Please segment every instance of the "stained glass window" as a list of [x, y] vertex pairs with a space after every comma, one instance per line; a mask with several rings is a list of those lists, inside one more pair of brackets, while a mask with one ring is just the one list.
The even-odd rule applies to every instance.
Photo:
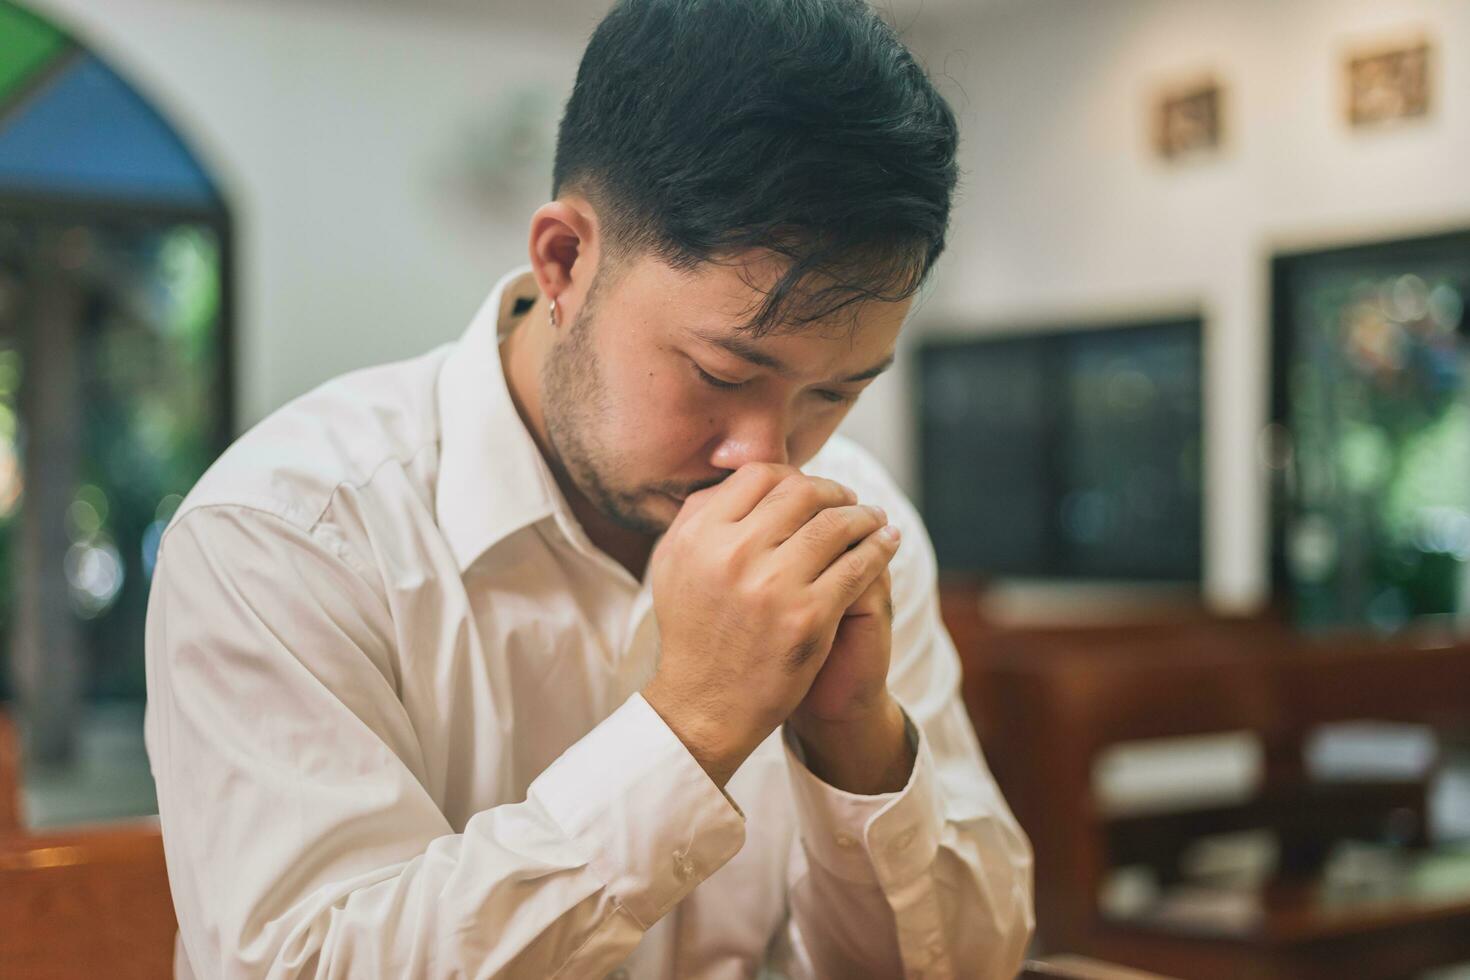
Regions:
[[26, 725], [34, 763], [62, 762], [72, 753], [75, 721], [85, 703], [143, 700], [143, 630], [148, 590], [162, 526], [230, 436], [229, 215], [207, 171], [150, 99], [74, 38], [17, 4], [0, 0], [0, 698], [15, 701]]
[[1276, 557], [1278, 583], [1304, 627], [1371, 626], [1389, 632], [1422, 617], [1462, 618], [1470, 609], [1470, 349], [1465, 330], [1465, 306], [1470, 297], [1470, 233], [1281, 258], [1276, 262], [1276, 416], [1289, 436], [1278, 458]]

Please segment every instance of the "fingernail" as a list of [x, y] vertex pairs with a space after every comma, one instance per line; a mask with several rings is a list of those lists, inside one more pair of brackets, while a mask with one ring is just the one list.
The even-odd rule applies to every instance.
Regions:
[[858, 498], [855, 492], [851, 488], [844, 485], [843, 488], [846, 494], [848, 500], [852, 503], [856, 503]]
[[887, 520], [886, 512], [880, 507], [873, 505], [867, 505], [866, 510], [879, 521], [886, 524]]
[[887, 540], [896, 542], [900, 539], [901, 535], [899, 528], [893, 525], [887, 525], [879, 531], [880, 536]]

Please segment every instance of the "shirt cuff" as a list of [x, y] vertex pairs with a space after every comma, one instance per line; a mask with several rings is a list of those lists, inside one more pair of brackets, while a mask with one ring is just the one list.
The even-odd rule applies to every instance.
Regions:
[[634, 694], [605, 720], [565, 752], [531, 784], [527, 797], [539, 803], [588, 858], [589, 867], [606, 883], [612, 895], [646, 929], [742, 848], [745, 838], [744, 819], [662, 719], [639, 694]]
[[916, 758], [906, 786], [898, 792], [865, 796], [842, 791], [819, 779], [805, 764], [798, 741], [788, 729], [783, 735], [790, 779], [799, 814], [803, 842], [810, 858], [830, 873], [857, 884], [878, 885], [889, 891], [926, 872], [935, 857], [943, 824], [943, 812], [927, 740], [904, 712], [904, 720]]

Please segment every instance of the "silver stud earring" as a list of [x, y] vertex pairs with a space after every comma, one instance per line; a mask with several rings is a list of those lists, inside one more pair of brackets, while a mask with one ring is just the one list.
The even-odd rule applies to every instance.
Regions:
[[549, 315], [550, 323], [554, 328], [558, 326], [557, 307], [556, 302], [553, 298], [549, 303]]

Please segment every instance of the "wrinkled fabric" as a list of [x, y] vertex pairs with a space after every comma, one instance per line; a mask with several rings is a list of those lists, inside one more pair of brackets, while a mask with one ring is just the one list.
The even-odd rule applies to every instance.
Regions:
[[836, 437], [806, 469], [842, 481], [886, 510], [905, 538], [892, 569], [896, 616], [890, 688], [908, 717], [917, 760], [906, 788], [888, 795], [859, 797], [828, 786], [804, 767], [795, 744], [778, 729], [720, 791], [639, 693], [658, 663], [658, 631], [649, 590], [586, 539], [513, 407], [499, 361], [498, 338], [515, 323], [516, 300], [535, 296], [535, 281], [520, 270], [500, 281], [462, 339], [416, 359], [346, 375], [284, 407], [238, 440], [194, 488], [163, 536], [147, 622], [148, 740], [179, 927], [178, 975], [206, 977], [561, 977], [736, 978], [766, 972], [793, 977], [1011, 977], [1032, 929], [1029, 847], [990, 777], [959, 696], [959, 661], [938, 617], [933, 552], [913, 509], [870, 456]]

